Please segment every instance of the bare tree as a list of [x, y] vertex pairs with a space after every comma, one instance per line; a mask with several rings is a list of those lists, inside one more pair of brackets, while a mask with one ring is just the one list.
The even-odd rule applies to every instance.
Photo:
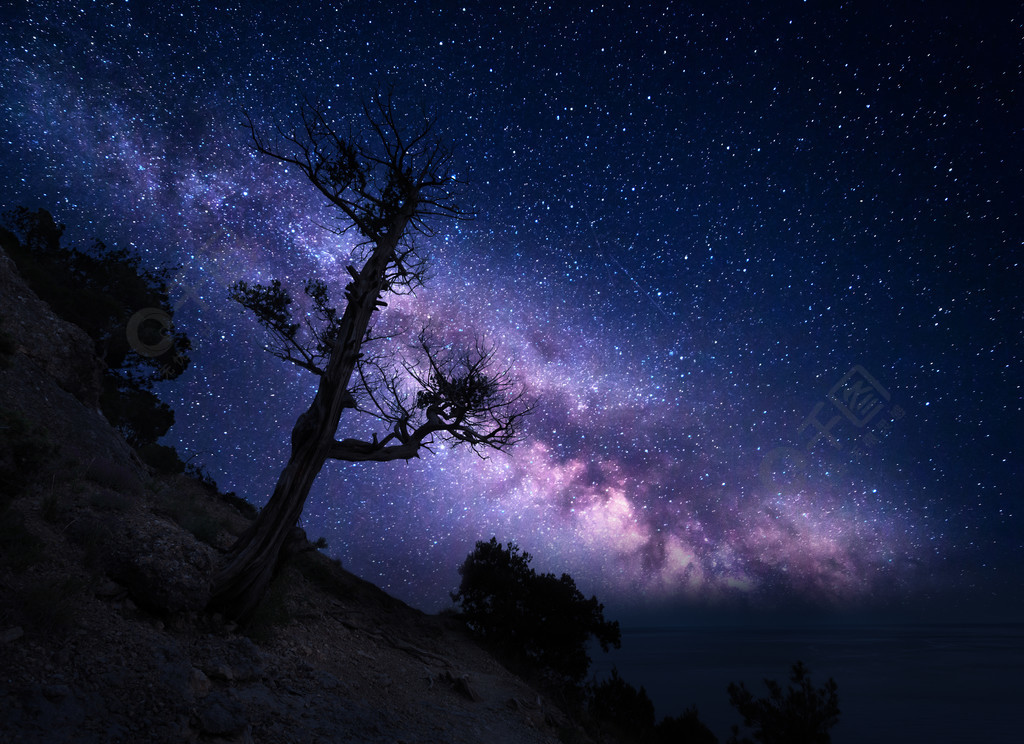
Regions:
[[[503, 450], [518, 442], [521, 423], [532, 407], [507, 368], [496, 367], [493, 351], [481, 343], [461, 352], [439, 344], [427, 331], [421, 332], [411, 354], [399, 355], [363, 351], [375, 340], [369, 322], [387, 294], [410, 292], [426, 279], [426, 261], [416, 239], [432, 236], [437, 219], [470, 220], [473, 215], [456, 203], [462, 185], [451, 171], [452, 153], [434, 136], [435, 120], [426, 116], [410, 131], [400, 124], [389, 93], [365, 106], [366, 138], [340, 131], [327, 117], [325, 107], [308, 103], [300, 109], [300, 127], [290, 132], [279, 126], [268, 140], [249, 117], [247, 125], [256, 151], [296, 168], [341, 214], [340, 235], [352, 231], [359, 236], [357, 259], [363, 265], [345, 267], [351, 279], [345, 289], [345, 310], [340, 316], [331, 305], [326, 283], [313, 279], [304, 286], [312, 310], [302, 323], [292, 321], [290, 294], [277, 280], [268, 286], [235, 283], [231, 296], [254, 312], [272, 339], [271, 353], [320, 377], [316, 397], [292, 428], [290, 457], [268, 503], [252, 526], [241, 536], [215, 574], [211, 607], [243, 622], [251, 616], [269, 584], [314, 481], [327, 459], [354, 461], [382, 461], [413, 458], [439, 438], [466, 445], [483, 455], [488, 449]], [[368, 440], [337, 437], [341, 414], [348, 409], [369, 414], [385, 428]]]

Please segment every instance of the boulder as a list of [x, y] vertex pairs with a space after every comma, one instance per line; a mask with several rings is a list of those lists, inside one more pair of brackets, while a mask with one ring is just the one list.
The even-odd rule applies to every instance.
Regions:
[[198, 729], [205, 735], [225, 737], [232, 737], [243, 733], [248, 725], [244, 707], [238, 702], [220, 692], [212, 692], [202, 700], [196, 710], [195, 717]]
[[47, 303], [37, 297], [20, 276], [12, 259], [0, 249], [0, 315], [3, 319], [4, 329], [13, 339], [16, 351], [32, 361], [61, 387], [91, 409], [98, 409], [102, 387], [102, 364], [96, 356], [93, 342], [82, 329], [58, 317]]
[[0, 408], [19, 412], [40, 427], [63, 452], [88, 467], [97, 459], [105, 462], [93, 473], [99, 478], [116, 478], [119, 484], [131, 482], [133, 491], [145, 476], [145, 469], [135, 453], [99, 410], [104, 364], [96, 357], [92, 340], [82, 329], [58, 317], [45, 302], [38, 298], [19, 275], [12, 259], [0, 248], [0, 322], [3, 332], [13, 340], [14, 352], [0, 369]]
[[126, 587], [130, 595], [138, 605], [158, 614], [171, 614], [202, 610], [208, 602], [211, 588], [210, 581], [214, 558], [212, 549], [175, 525], [160, 519], [128, 525], [126, 539], [118, 541], [119, 551], [113, 558], [108, 571], [113, 579]]

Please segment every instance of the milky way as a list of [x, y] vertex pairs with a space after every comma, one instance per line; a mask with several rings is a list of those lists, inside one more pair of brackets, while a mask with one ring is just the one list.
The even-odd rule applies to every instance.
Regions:
[[303, 94], [326, 101], [347, 122], [374, 89], [393, 84], [400, 102], [428, 104], [455, 150], [478, 220], [441, 228], [430, 246], [435, 276], [426, 288], [392, 302], [379, 322], [396, 327], [429, 323], [449, 339], [484, 336], [540, 402], [519, 448], [487, 459], [443, 446], [411, 463], [326, 465], [301, 520], [348, 568], [421, 607], [438, 610], [458, 581], [457, 566], [478, 539], [513, 540], [534, 555], [538, 569], [567, 573], [614, 606], [853, 607], [939, 596], [1016, 608], [1020, 548], [1021, 294], [1021, 18], [979, 15], [918, 17], [814, 9], [618, 8], [609, 3], [558, 10], [538, 5], [340, 3], [326, 11], [307, 3], [275, 11], [172, 2], [140, 5], [55, 3], [14, 12], [2, 28], [3, 206], [47, 207], [81, 243], [93, 237], [139, 250], [152, 264], [175, 265], [176, 321], [197, 346], [191, 370], [159, 388], [178, 418], [166, 441], [206, 466], [221, 487], [263, 504], [286, 458], [290, 427], [313, 393], [315, 380], [266, 354], [256, 322], [225, 299], [232, 281], [280, 278], [296, 292], [310, 274], [325, 278], [338, 296], [352, 244], [322, 228], [337, 218], [298, 175], [253, 153], [240, 126], [244, 109], [266, 125], [290, 121]]

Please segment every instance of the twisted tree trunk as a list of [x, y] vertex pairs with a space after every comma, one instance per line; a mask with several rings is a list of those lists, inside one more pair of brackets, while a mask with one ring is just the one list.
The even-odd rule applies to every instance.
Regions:
[[298, 419], [292, 431], [290, 459], [280, 475], [271, 498], [254, 523], [238, 540], [214, 576], [210, 608], [244, 623], [250, 619], [266, 591], [278, 566], [282, 548], [300, 516], [312, 485], [336, 443], [336, 435], [342, 411], [355, 403], [349, 391], [350, 380], [360, 356], [360, 348], [373, 313], [380, 303], [386, 270], [415, 210], [414, 200], [410, 199], [397, 211], [387, 229], [378, 233], [373, 252], [346, 291], [347, 302], [333, 350], [311, 405]]

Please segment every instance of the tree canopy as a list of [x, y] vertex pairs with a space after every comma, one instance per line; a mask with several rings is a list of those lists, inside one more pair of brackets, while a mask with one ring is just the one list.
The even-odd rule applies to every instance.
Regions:
[[839, 720], [837, 685], [832, 678], [818, 688], [813, 685], [807, 667], [799, 660], [792, 668], [790, 679], [792, 684], [785, 689], [775, 680], [764, 680], [769, 695], [757, 699], [744, 683], [730, 684], [728, 690], [731, 703], [742, 716], [744, 725], [752, 730], [753, 740], [745, 736], [740, 739], [738, 727], [734, 727], [729, 744], [751, 744], [755, 741], [764, 744], [829, 744], [831, 740], [830, 730]]
[[[365, 126], [360, 132], [341, 126], [329, 116], [330, 106], [307, 103], [300, 108], [297, 126], [265, 130], [246, 118], [254, 149], [298, 171], [339, 213], [338, 235], [352, 234], [356, 239], [343, 293], [344, 309], [333, 306], [326, 283], [318, 278], [306, 280], [303, 289], [313, 309], [304, 317], [293, 317], [293, 299], [287, 287], [275, 279], [268, 285], [238, 281], [232, 288], [232, 298], [251, 310], [270, 337], [269, 352], [319, 377], [316, 395], [292, 427], [290, 454], [268, 503], [250, 529], [241, 536], [216, 574], [210, 607], [243, 621], [250, 617], [267, 589], [313, 484], [328, 459], [356, 462], [416, 459], [439, 438], [480, 452], [507, 449], [520, 440], [522, 420], [533, 408], [507, 366], [497, 365], [493, 349], [479, 342], [466, 350], [441, 342], [425, 328], [405, 355], [394, 348], [382, 351], [370, 325], [375, 313], [387, 305], [386, 296], [412, 291], [427, 279], [426, 258], [420, 241], [433, 235], [437, 221], [469, 219], [473, 214], [459, 204], [462, 185], [452, 171], [452, 153], [435, 134], [435, 119], [425, 115], [409, 125], [395, 110], [391, 93], [377, 95], [363, 110]], [[370, 437], [339, 436], [339, 425], [344, 411], [367, 414], [375, 421]]]
[[174, 422], [173, 412], [152, 392], [155, 380], [177, 378], [188, 366], [189, 336], [171, 326], [172, 309], [168, 291], [168, 269], [146, 269], [138, 256], [123, 248], [112, 248], [98, 240], [88, 249], [63, 246], [64, 224], [57, 224], [48, 210], [19, 207], [3, 215], [7, 228], [0, 227], [0, 244], [16, 264], [23, 278], [40, 298], [47, 302], [58, 316], [82, 328], [93, 339], [97, 355], [106, 365], [100, 404], [105, 417], [136, 447], [157, 441]]
[[504, 654], [512, 656], [529, 667], [540, 670], [553, 681], [561, 685], [579, 685], [587, 674], [591, 661], [586, 648], [593, 637], [605, 652], [622, 644], [619, 623], [606, 621], [603, 613], [604, 607], [595, 596], [586, 599], [570, 575], [538, 574], [530, 566], [533, 557], [511, 542], [506, 548], [493, 536], [489, 542], [480, 541], [458, 570], [462, 578], [458, 591], [452, 594], [453, 601], [460, 604], [462, 618], [474, 633]]

